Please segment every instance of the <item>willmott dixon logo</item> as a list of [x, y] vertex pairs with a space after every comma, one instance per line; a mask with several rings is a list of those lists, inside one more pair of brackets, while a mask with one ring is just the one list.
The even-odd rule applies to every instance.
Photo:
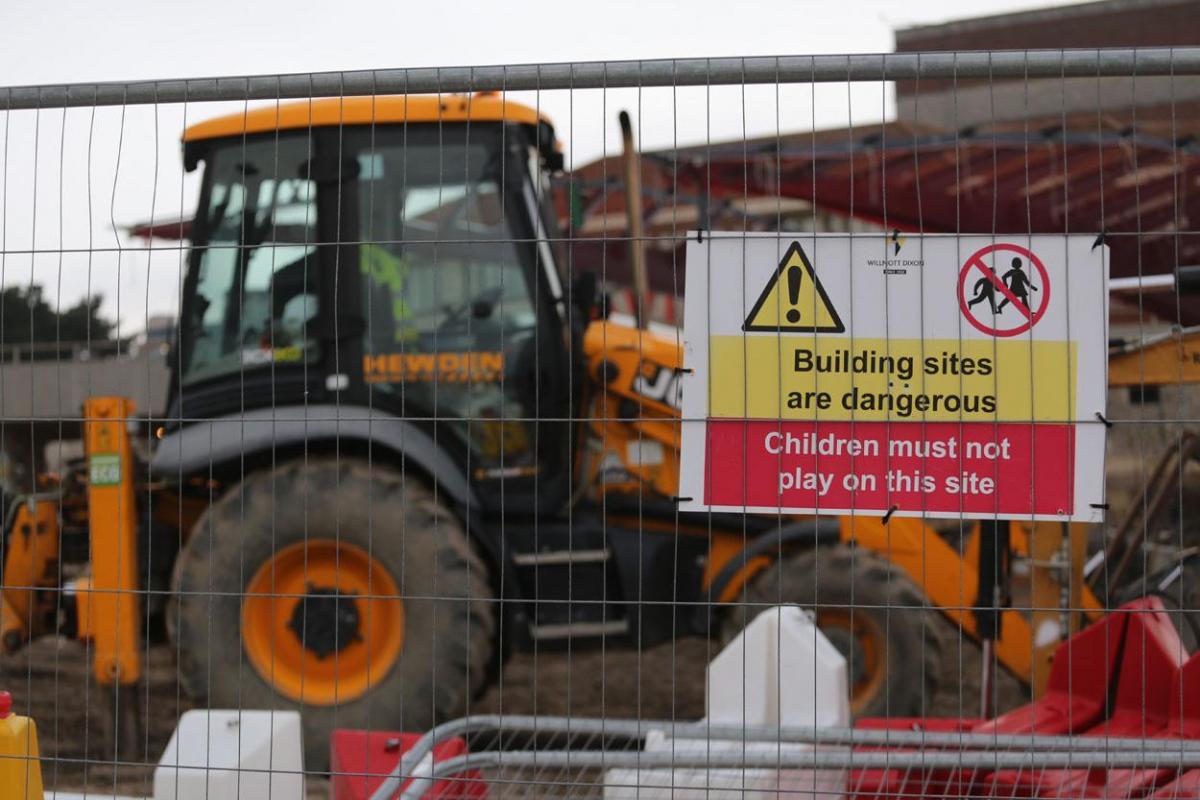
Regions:
[[906, 237], [901, 235], [900, 229], [894, 229], [887, 241], [891, 257], [867, 259], [867, 265], [882, 267], [884, 275], [902, 275], [907, 274], [907, 267], [924, 267], [924, 258], [898, 258], [906, 242]]

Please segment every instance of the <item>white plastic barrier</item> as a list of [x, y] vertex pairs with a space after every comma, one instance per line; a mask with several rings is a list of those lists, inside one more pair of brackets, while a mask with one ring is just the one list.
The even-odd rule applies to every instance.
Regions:
[[779, 606], [763, 611], [713, 659], [707, 670], [707, 722], [753, 726], [806, 725], [825, 727], [846, 725], [850, 722], [848, 677], [845, 659], [815, 625], [809, 613], [796, 606]]
[[154, 773], [154, 800], [237, 800], [241, 798], [261, 798], [273, 800], [305, 800], [301, 723], [299, 713], [292, 711], [191, 710], [183, 715]]
[[[707, 671], [707, 722], [757, 727], [783, 725], [831, 727], [850, 724], [848, 675], [844, 658], [816, 627], [808, 613], [795, 606], [780, 606], [763, 611], [710, 664]], [[769, 800], [837, 800], [844, 791], [844, 775], [836, 771], [752, 769], [677, 769], [612, 769], [605, 774], [604, 800], [740, 800], [747, 796]], [[784, 754], [807, 750], [809, 745], [732, 740], [672, 739], [659, 730], [648, 733], [645, 752], [688, 754], [722, 752]]]

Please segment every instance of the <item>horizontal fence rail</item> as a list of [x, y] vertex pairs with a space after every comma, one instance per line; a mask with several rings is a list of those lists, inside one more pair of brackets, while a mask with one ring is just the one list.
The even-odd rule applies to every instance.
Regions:
[[612, 89], [627, 87], [708, 86], [742, 84], [863, 82], [936, 79], [1067, 78], [1183, 76], [1200, 75], [1200, 47], [1095, 49], [828, 55], [558, 63], [494, 66], [421, 68], [116, 82], [0, 88], [0, 110], [307, 98], [311, 97], [490, 91]]
[[[407, 800], [419, 799], [435, 779], [482, 767], [560, 766], [585, 767], [688, 768], [757, 767], [826, 769], [1049, 768], [1127, 767], [1154, 766], [1182, 768], [1200, 766], [1200, 740], [1105, 737], [1101, 746], [1085, 738], [1066, 736], [959, 733], [794, 726], [759, 727], [705, 722], [685, 723], [661, 720], [503, 715], [479, 715], [446, 722], [430, 730], [409, 749], [372, 795], [372, 800], [386, 800], [410, 778], [416, 778], [403, 795]], [[682, 743], [676, 752], [647, 753], [635, 751], [597, 752], [586, 750], [500, 751], [481, 753], [440, 763], [431, 772], [420, 766], [438, 744], [454, 737], [476, 734], [530, 734], [543, 736], [624, 738], [636, 742], [654, 730]], [[835, 749], [804, 752], [736, 753], [738, 743], [749, 745], [773, 743]], [[916, 753], [849, 751], [853, 747], [916, 748]], [[715, 743], [709, 752], [696, 754], [693, 749], [701, 742]]]

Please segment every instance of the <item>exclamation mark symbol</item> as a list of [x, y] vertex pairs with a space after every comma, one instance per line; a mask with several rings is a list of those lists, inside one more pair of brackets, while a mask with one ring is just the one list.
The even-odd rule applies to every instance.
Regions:
[[788, 322], [794, 324], [799, 322], [801, 318], [801, 314], [798, 308], [800, 291], [802, 278], [802, 267], [795, 265], [788, 268], [787, 275], [787, 281], [789, 301], [792, 308], [787, 311], [786, 318]]

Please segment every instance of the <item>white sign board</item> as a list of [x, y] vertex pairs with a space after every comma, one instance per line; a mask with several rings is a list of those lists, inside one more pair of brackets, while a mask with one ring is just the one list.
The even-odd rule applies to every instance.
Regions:
[[1107, 367], [1108, 249], [1089, 236], [1011, 236], [780, 234], [692, 234], [687, 247], [681, 481], [682, 509], [887, 515], [1102, 521]]

